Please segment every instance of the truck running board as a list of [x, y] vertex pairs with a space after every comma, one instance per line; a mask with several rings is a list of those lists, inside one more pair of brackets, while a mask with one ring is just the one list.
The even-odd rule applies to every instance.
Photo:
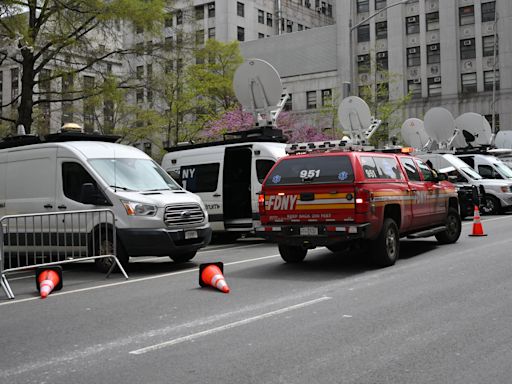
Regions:
[[432, 236], [438, 233], [446, 231], [447, 227], [445, 226], [440, 226], [427, 230], [408, 235], [407, 238], [423, 238]]

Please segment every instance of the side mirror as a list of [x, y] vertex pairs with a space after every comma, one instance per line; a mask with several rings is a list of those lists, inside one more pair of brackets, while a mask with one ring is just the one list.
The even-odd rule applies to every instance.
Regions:
[[80, 196], [80, 200], [83, 204], [100, 205], [104, 205], [109, 204], [93, 183], [84, 183], [81, 187]]

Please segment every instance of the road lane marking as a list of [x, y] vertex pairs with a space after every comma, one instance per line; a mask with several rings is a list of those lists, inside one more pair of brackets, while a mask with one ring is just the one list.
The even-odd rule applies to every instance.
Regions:
[[181, 343], [194, 340], [198, 338], [206, 336], [244, 325], [288, 312], [299, 309], [328, 300], [332, 299], [331, 297], [325, 296], [320, 298], [283, 308], [263, 314], [237, 321], [196, 333], [174, 339], [161, 343], [128, 352], [131, 354], [139, 355], [175, 345]]

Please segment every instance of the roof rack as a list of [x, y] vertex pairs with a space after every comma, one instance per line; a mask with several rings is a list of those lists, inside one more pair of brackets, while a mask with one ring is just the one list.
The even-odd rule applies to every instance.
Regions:
[[286, 137], [283, 135], [282, 130], [274, 128], [271, 126], [264, 126], [242, 131], [225, 133], [223, 136], [223, 140], [212, 142], [179, 144], [179, 145], [171, 147], [166, 147], [165, 150], [169, 152], [173, 152], [197, 148], [218, 146], [219, 145], [234, 144], [252, 142], [275, 142], [282, 143], [286, 142]]
[[303, 154], [317, 152], [346, 151], [363, 151], [367, 152], [376, 150], [373, 146], [357, 145], [344, 140], [340, 141], [323, 141], [302, 143], [288, 144], [285, 150], [287, 154]]
[[88, 134], [76, 131], [66, 131], [47, 135], [42, 138], [35, 135], [22, 135], [10, 136], [3, 138], [0, 142], [0, 149], [19, 147], [28, 145], [59, 142], [78, 141], [98, 141], [116, 143], [122, 136], [112, 135], [104, 135], [97, 133]]

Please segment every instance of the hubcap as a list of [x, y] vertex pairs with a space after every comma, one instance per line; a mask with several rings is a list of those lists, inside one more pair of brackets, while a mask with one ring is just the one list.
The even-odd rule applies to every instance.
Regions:
[[396, 253], [396, 239], [394, 231], [390, 228], [387, 233], [386, 240], [386, 246], [388, 253], [388, 255], [392, 258], [394, 258]]

